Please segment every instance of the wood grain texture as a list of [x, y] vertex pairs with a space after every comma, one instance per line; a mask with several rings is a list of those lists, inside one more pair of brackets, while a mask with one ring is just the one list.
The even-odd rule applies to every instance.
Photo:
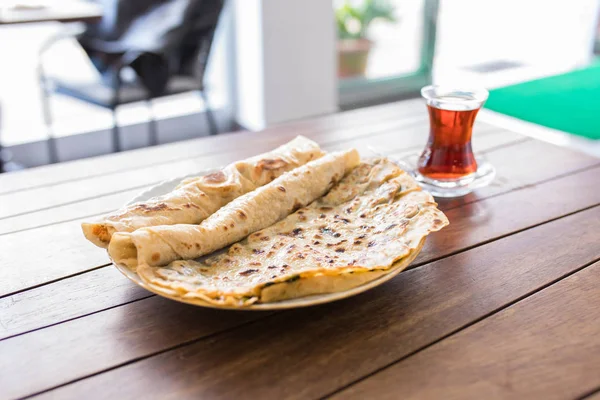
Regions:
[[[600, 196], [595, 179], [600, 173], [600, 166], [591, 170], [516, 191], [481, 202], [446, 211], [451, 223], [442, 233], [430, 237], [415, 263], [422, 263], [475, 246], [483, 241], [491, 240], [600, 203]], [[122, 304], [142, 298], [144, 291], [135, 290], [135, 286], [115, 271], [111, 273], [96, 271], [97, 275], [88, 278], [88, 274], [83, 274], [19, 294], [0, 299], [1, 321], [7, 321], [2, 336], [15, 334], [115, 306], [115, 295]], [[87, 298], [87, 301], [67, 302], [66, 298], [74, 289], [80, 298]], [[570, 202], [565, 202], [564, 193], [576, 192], [579, 194], [573, 197]], [[88, 253], [102, 259], [106, 256], [102, 250], [90, 249], [97, 251]], [[39, 316], [34, 320], [30, 319], [27, 310], [37, 310]], [[90, 244], [82, 242], [81, 253], [86, 251]], [[541, 208], [535, 199], [544, 199], [545, 206]], [[60, 268], [63, 264], [51, 264], [54, 268]], [[43, 304], [38, 303], [39, 299], [45, 299]], [[37, 266], [32, 263], [30, 271]], [[20, 276], [16, 270], [13, 276]], [[73, 256], [78, 256], [80, 252], [76, 252]], [[442, 206], [442, 210], [449, 208]]]
[[599, 386], [595, 388], [591, 391], [591, 392], [582, 397], [582, 399], [589, 400], [596, 400], [600, 399], [600, 386]]
[[[200, 397], [223, 398], [315, 398], [325, 395], [423, 347], [597, 259], [600, 255], [600, 243], [591, 235], [582, 236], [581, 232], [600, 231], [600, 207], [596, 207], [489, 244], [403, 273], [386, 284], [362, 295], [332, 304], [280, 313], [252, 324], [68, 385], [49, 393], [48, 398], [77, 398], [84, 394], [101, 392], [105, 397], [137, 398], [148, 392], [160, 398]], [[86, 318], [0, 342], [0, 359], [21, 360], [37, 350], [32, 347], [45, 337], [45, 354], [51, 359], [62, 358], [67, 367], [60, 376], [80, 372], [93, 362], [80, 351], [88, 346], [85, 321], [91, 326], [102, 326]], [[0, 371], [15, 377], [25, 375], [32, 384], [40, 380], [47, 382], [46, 367], [32, 367], [13, 363], [1, 363]], [[151, 332], [169, 330], [171, 336], [182, 335], [170, 328], [187, 322], [179, 320], [176, 312], [163, 317], [172, 319], [161, 327], [145, 326]], [[105, 341], [111, 342], [115, 338], [102, 330], [95, 330], [94, 343], [104, 349], [119, 348], [119, 344], [104, 345]], [[127, 337], [129, 321], [124, 321], [121, 333]], [[143, 300], [122, 308], [132, 308], [151, 301]], [[154, 318], [160, 321], [163, 315], [155, 311]], [[141, 311], [130, 311], [129, 315], [146, 314]], [[16, 387], [8, 376], [7, 387]], [[68, 348], [59, 344], [64, 341], [72, 343]], [[588, 307], [594, 307], [597, 301], [590, 300]], [[116, 311], [110, 310], [99, 315], [110, 315]], [[69, 341], [73, 335], [79, 340]]]
[[[247, 322], [251, 319], [263, 318], [269, 315], [265, 313], [236, 312], [228, 313], [177, 303], [158, 297], [152, 297], [145, 301], [144, 311], [124, 306], [51, 327], [43, 331], [37, 331], [0, 342], [0, 367], [3, 371], [0, 375], [0, 385], [3, 399], [19, 397], [35, 392], [64, 379], [85, 376], [99, 366], [108, 366], [129, 361], [140, 355], [213, 334]], [[76, 348], [80, 349], [76, 358], [72, 351]]]
[[497, 168], [497, 176], [494, 182], [489, 186], [478, 190], [462, 199], [458, 198], [443, 201], [444, 205], [460, 204], [473, 198], [488, 197], [503, 192], [508, 188], [525, 187], [544, 180], [568, 174], [574, 170], [578, 170], [599, 164], [600, 159], [585, 155], [553, 145], [535, 140], [531, 140], [521, 144], [518, 148], [508, 148], [503, 152], [498, 151], [487, 153], [486, 158]]
[[480, 398], [493, 399], [533, 398], [554, 399], [576, 398], [585, 394], [600, 384], [600, 305], [600, 262], [589, 267], [473, 326], [377, 374], [339, 394], [339, 398], [350, 399], [361, 399], [369, 397], [396, 399], [400, 392], [403, 398], [426, 399]]
[[0, 299], [0, 340], [7, 337], [61, 322], [66, 320], [113, 307], [144, 298], [152, 296], [152, 294], [129, 281], [115, 268], [111, 266], [88, 272], [83, 276], [76, 276]]
[[297, 135], [309, 135], [316, 132], [338, 129], [347, 129], [355, 126], [381, 122], [396, 121], [408, 116], [420, 113], [426, 117], [425, 105], [420, 101], [406, 101], [333, 114], [313, 119], [296, 121], [275, 126], [259, 132], [250, 132], [244, 131], [222, 134], [212, 137], [205, 137], [140, 149], [46, 166], [0, 175], [0, 194], [56, 184], [76, 180], [83, 180], [98, 176], [172, 162], [187, 158], [191, 158], [227, 152], [238, 147], [241, 141], [259, 142], [270, 136], [280, 136], [291, 137]]
[[[137, 187], [132, 189], [117, 192], [113, 194], [97, 196], [90, 199], [75, 202], [11, 217], [0, 218], [0, 236], [17, 231], [64, 222], [93, 215], [98, 215], [114, 211], [133, 198], [142, 191], [152, 187], [148, 185], [141, 188]], [[474, 139], [474, 143], [480, 151], [492, 151], [496, 148], [527, 140], [520, 135], [507, 133], [503, 130], [494, 129], [488, 126], [488, 129], [482, 129]], [[389, 132], [376, 138], [378, 145], [392, 154], [405, 154], [404, 148], [400, 153], [396, 153], [398, 137], [398, 132]], [[370, 143], [371, 139], [357, 139], [346, 142], [323, 146], [328, 150], [335, 150], [346, 149], [353, 146], [363, 148], [363, 154], [369, 155], [369, 150], [364, 148], [366, 143]], [[412, 152], [418, 151], [422, 147], [422, 143], [418, 146], [412, 147]], [[420, 135], [422, 142], [426, 140], [425, 136]], [[401, 146], [410, 143], [403, 143]]]

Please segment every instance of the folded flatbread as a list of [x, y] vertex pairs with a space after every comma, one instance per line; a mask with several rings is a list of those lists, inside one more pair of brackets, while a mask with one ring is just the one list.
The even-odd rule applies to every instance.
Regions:
[[245, 240], [234, 244], [222, 252], [197, 260], [175, 261], [165, 267], [139, 266], [137, 273], [150, 289], [167, 296], [189, 302], [202, 301], [222, 306], [241, 307], [256, 303], [266, 303], [321, 293], [341, 292], [363, 284], [388, 273], [406, 268], [419, 252], [427, 235], [448, 225], [447, 217], [437, 208], [432, 196], [420, 189], [412, 177], [386, 159], [363, 161], [325, 196], [273, 225], [249, 235]]
[[283, 175], [272, 182], [234, 200], [198, 225], [182, 224], [142, 228], [130, 233], [114, 233], [108, 249], [112, 260], [132, 268], [144, 264], [154, 266], [167, 264], [172, 261], [180, 259], [193, 259], [215, 251], [242, 239], [251, 233], [269, 226], [285, 217], [294, 211], [307, 205], [324, 194], [346, 174], [359, 164], [360, 158], [356, 150], [331, 153]]
[[200, 177], [186, 179], [173, 191], [165, 195], [127, 206], [98, 220], [81, 223], [85, 237], [99, 247], [107, 248], [112, 236], [116, 232], [131, 232], [142, 227], [179, 224], [197, 224], [234, 199], [270, 182], [285, 173], [320, 157], [324, 154], [316, 143], [302, 136], [298, 137], [288, 143], [270, 152], [231, 164], [219, 171]]

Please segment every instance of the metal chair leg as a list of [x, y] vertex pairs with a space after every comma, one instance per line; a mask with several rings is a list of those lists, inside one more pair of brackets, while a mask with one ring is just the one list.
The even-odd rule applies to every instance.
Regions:
[[1, 173], [5, 172], [4, 167], [4, 155], [2, 146], [0, 143], [0, 173]]
[[210, 135], [217, 135], [218, 133], [218, 128], [212, 111], [210, 107], [206, 93], [204, 91], [200, 91], [200, 94], [202, 98], [205, 105], [205, 111], [209, 127], [209, 131]]
[[149, 145], [154, 146], [158, 144], [158, 136], [157, 123], [154, 116], [153, 107], [151, 99], [147, 99], [147, 103], [149, 115], [148, 127], [149, 137]]
[[51, 164], [59, 162], [58, 150], [56, 140], [54, 136], [52, 116], [51, 112], [50, 103], [50, 95], [48, 92], [48, 83], [43, 74], [40, 70], [40, 75], [39, 80], [42, 91], [42, 108], [43, 112], [44, 122], [46, 126], [48, 139], [48, 147], [49, 161]]
[[120, 152], [121, 150], [120, 135], [120, 130], [117, 119], [116, 114], [116, 109], [113, 108], [112, 111], [113, 121], [112, 136], [112, 140], [113, 152]]

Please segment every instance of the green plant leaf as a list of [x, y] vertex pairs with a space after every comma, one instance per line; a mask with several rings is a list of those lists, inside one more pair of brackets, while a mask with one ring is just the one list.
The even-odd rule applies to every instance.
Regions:
[[[341, 39], [350, 39], [365, 38], [370, 25], [374, 20], [379, 19], [392, 23], [398, 22], [395, 13], [395, 6], [388, 0], [364, 0], [359, 4], [354, 7], [349, 0], [345, 0], [335, 11], [337, 27], [338, 27], [338, 37]], [[352, 24], [356, 25], [359, 24], [359, 30], [350, 29]]]

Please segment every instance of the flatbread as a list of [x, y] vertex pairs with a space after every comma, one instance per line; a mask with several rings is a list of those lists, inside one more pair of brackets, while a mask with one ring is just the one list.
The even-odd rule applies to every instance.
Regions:
[[88, 240], [100, 247], [107, 248], [113, 234], [117, 232], [132, 232], [137, 229], [150, 226], [182, 224], [198, 224], [219, 209], [236, 198], [245, 194], [272, 181], [283, 174], [320, 157], [324, 154], [316, 143], [302, 136], [299, 136], [290, 142], [270, 152], [231, 164], [219, 171], [204, 176], [185, 179], [171, 193], [127, 206], [96, 221], [87, 221], [82, 224], [83, 233]]
[[273, 225], [254, 233], [223, 251], [200, 260], [175, 261], [165, 267], [140, 266], [136, 272], [153, 291], [186, 301], [197, 299], [221, 306], [242, 307], [256, 303], [265, 303], [315, 294], [344, 291], [379, 277], [394, 268], [405, 268], [419, 252], [425, 236], [446, 226], [448, 222], [430, 194], [421, 190], [412, 177], [385, 158], [362, 162], [324, 197]]
[[215, 251], [242, 239], [251, 233], [269, 226], [285, 217], [295, 210], [303, 207], [322, 196], [347, 173], [359, 164], [360, 158], [356, 149], [347, 151], [331, 153], [283, 175], [272, 182], [236, 199], [209, 217], [199, 225], [182, 224], [142, 228], [130, 233], [115, 233], [109, 245], [109, 254], [115, 262], [124, 264], [131, 268], [144, 264], [154, 266], [167, 264], [172, 261], [180, 259], [193, 259]]

